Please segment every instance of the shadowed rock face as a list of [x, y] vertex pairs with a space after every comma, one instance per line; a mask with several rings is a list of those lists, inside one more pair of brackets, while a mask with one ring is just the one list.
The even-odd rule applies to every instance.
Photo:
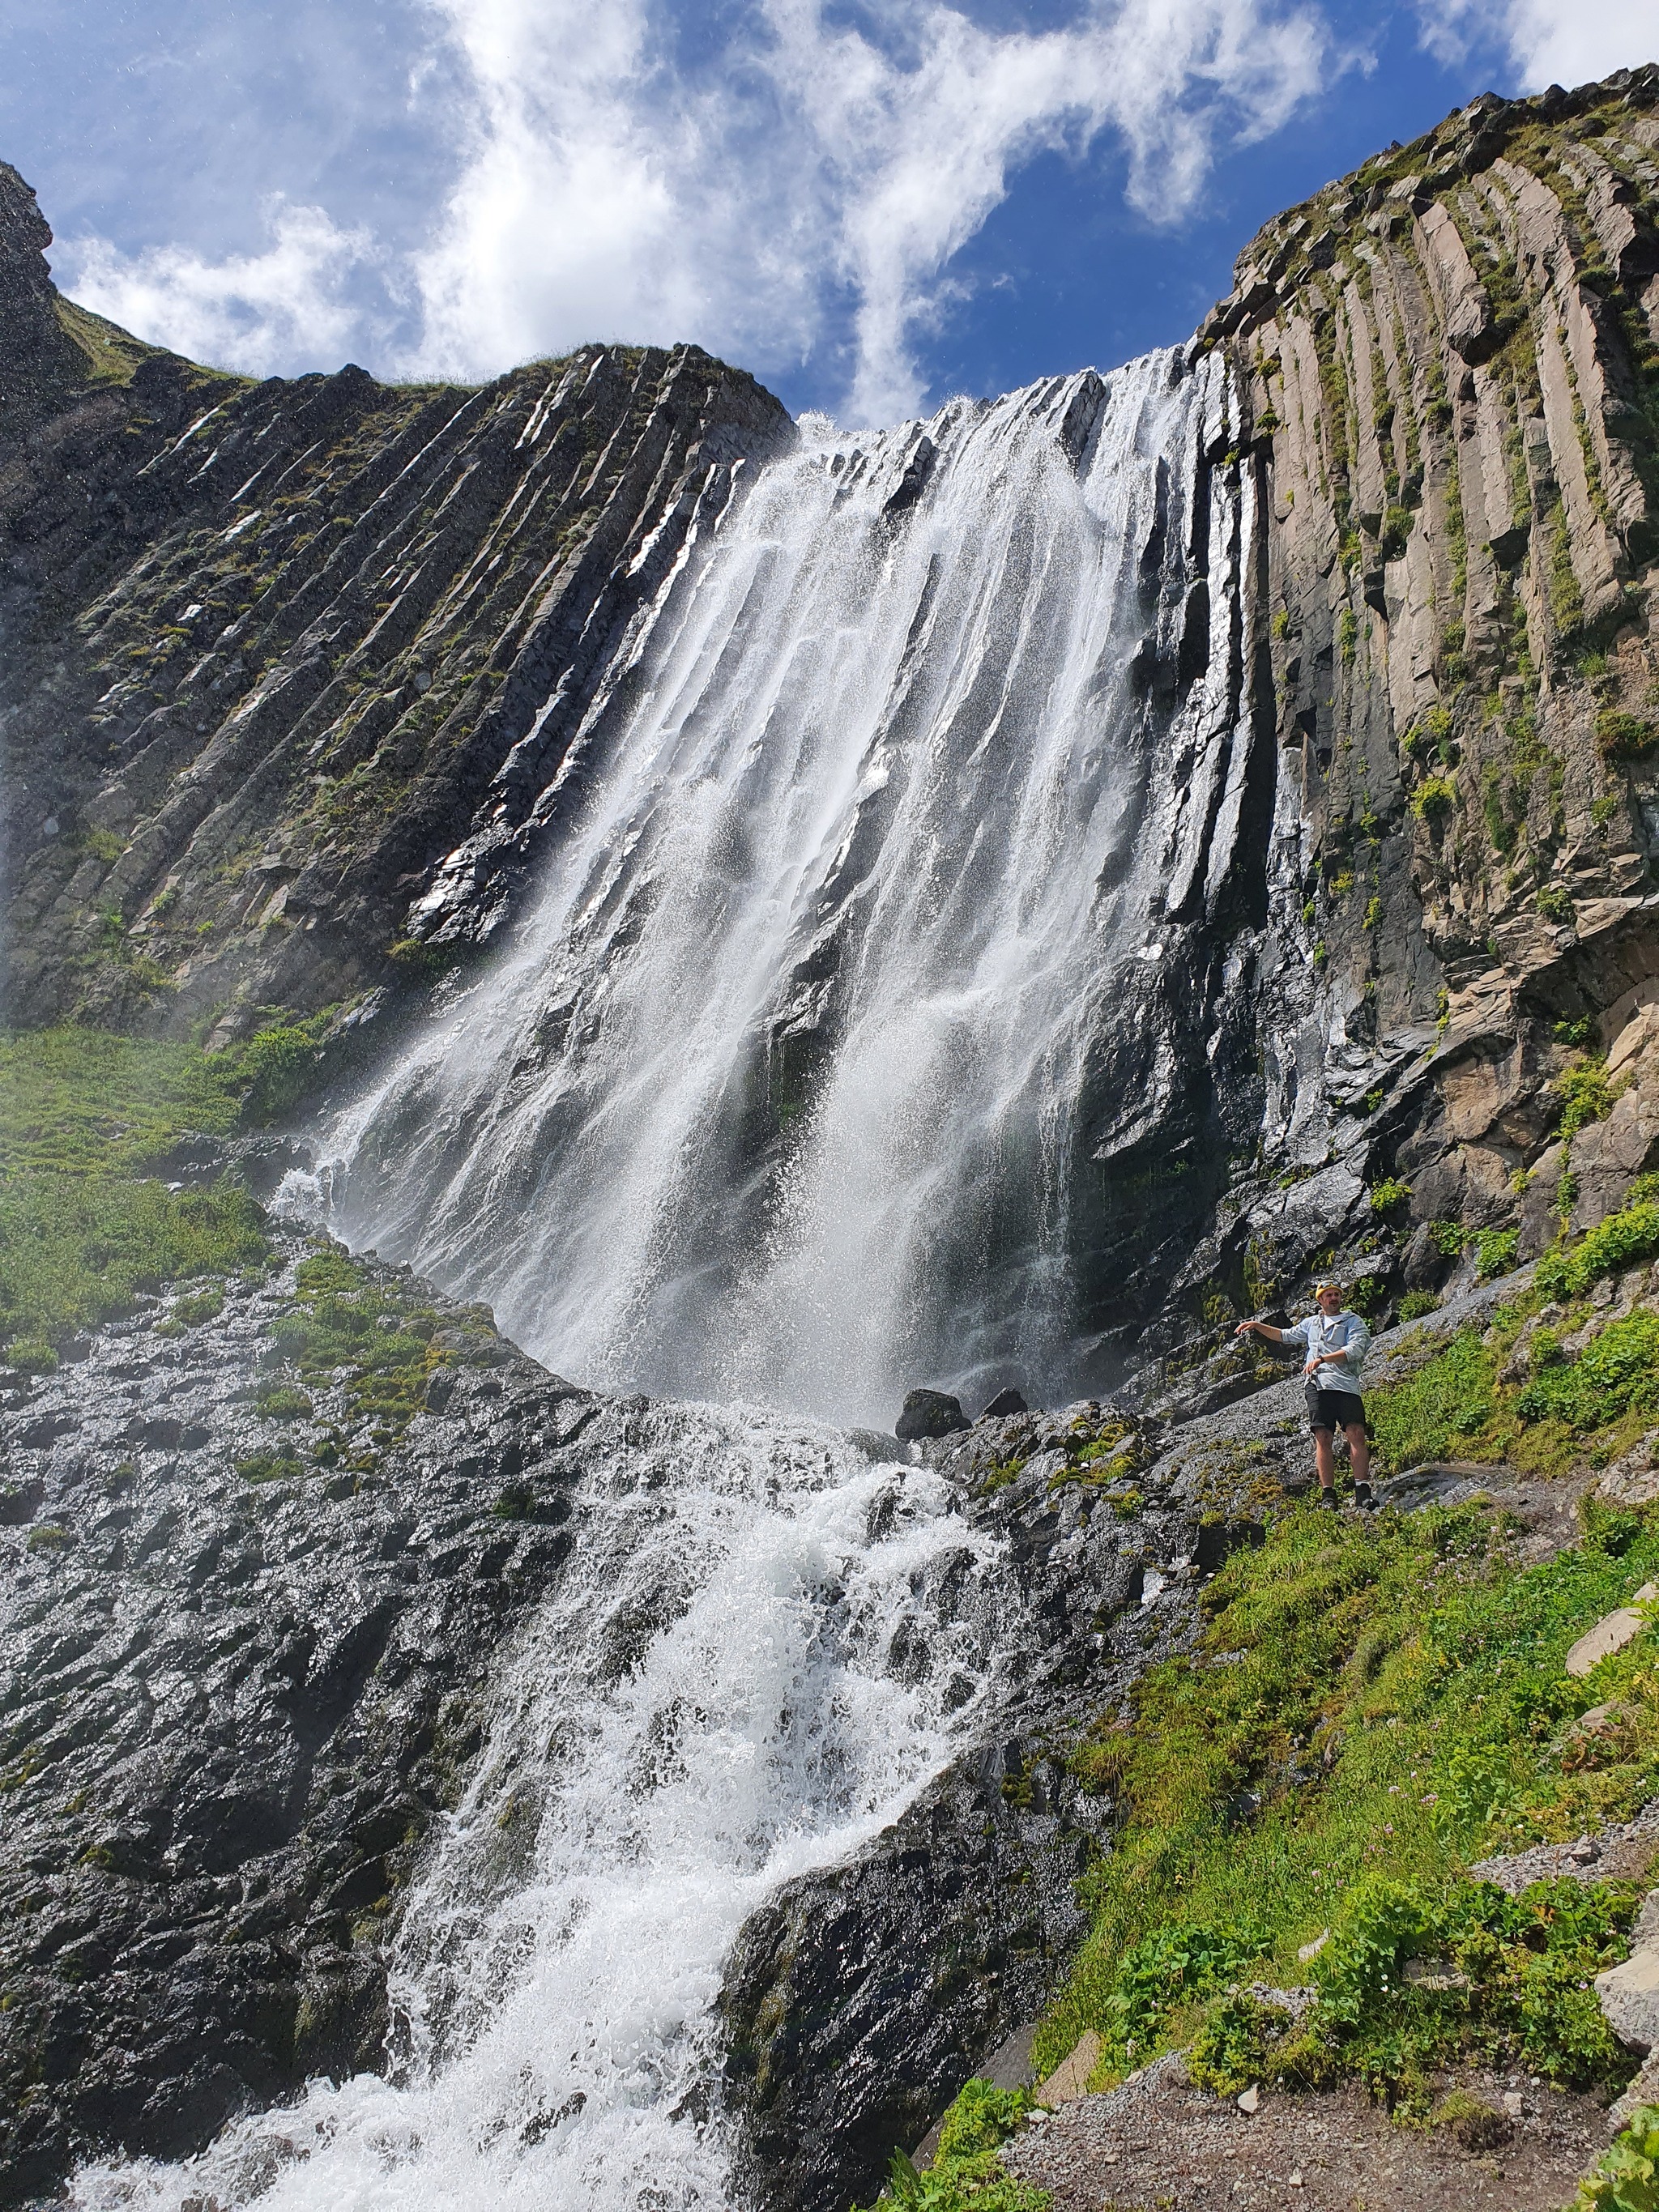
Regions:
[[629, 629], [685, 545], [728, 501], [746, 464], [793, 434], [784, 410], [750, 379], [693, 349], [589, 348], [480, 388], [382, 386], [360, 369], [253, 385], [140, 346], [54, 294], [40, 251], [51, 236], [21, 178], [0, 175], [0, 281], [7, 301], [0, 390], [35, 395], [0, 412], [0, 649], [6, 704], [7, 1004], [13, 1018], [40, 1022], [69, 1013], [162, 1026], [262, 1003], [311, 1010], [438, 967], [490, 934], [536, 848], [536, 803], [615, 669]]

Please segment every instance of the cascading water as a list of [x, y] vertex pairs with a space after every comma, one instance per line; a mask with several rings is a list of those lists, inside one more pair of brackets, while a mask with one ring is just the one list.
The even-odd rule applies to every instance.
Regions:
[[[1125, 1017], [1185, 877], [1201, 879], [1217, 817], [1237, 804], [1239, 745], [1228, 765], [1229, 579], [1192, 589], [1227, 536], [1209, 509], [1241, 495], [1200, 467], [1229, 404], [1220, 366], [1160, 354], [1103, 380], [1090, 372], [870, 438], [815, 435], [767, 470], [663, 587], [627, 681], [580, 733], [543, 807], [560, 811], [556, 850], [511, 947], [447, 1005], [325, 1135], [333, 1227], [492, 1305], [510, 1334], [581, 1382], [780, 1404], [836, 1419], [888, 1422], [905, 1386], [921, 1380], [988, 1390], [1010, 1379], [1050, 1403], [1087, 1386], [1088, 1267], [1089, 1086], [1103, 1035]], [[1184, 662], [1180, 700], [1152, 675]]]
[[844, 1856], [904, 1808], [994, 1704], [1029, 1643], [994, 1545], [951, 1512], [947, 1485], [921, 1468], [872, 1466], [837, 1437], [742, 1408], [646, 1407], [613, 1401], [583, 1443], [588, 1471], [564, 1581], [503, 1665], [483, 1763], [408, 1906], [392, 1978], [395, 2060], [391, 2078], [315, 2085], [295, 2106], [234, 2124], [200, 2158], [174, 2167], [130, 2163], [82, 2170], [71, 2194], [81, 2211], [259, 2203], [273, 2212], [479, 2212], [520, 2205], [546, 2212], [689, 2212], [732, 2203], [727, 2146], [718, 2109], [719, 2034], [712, 2008], [732, 1940], [753, 1907], [792, 1875]]
[[[533, 2205], [546, 2212], [686, 2212], [732, 2202], [715, 1996], [741, 1923], [791, 1875], [844, 1859], [1003, 1715], [1041, 1644], [1021, 1577], [933, 1474], [869, 1462], [842, 1437], [753, 1410], [754, 1401], [842, 1420], [886, 1417], [906, 1382], [1019, 1380], [1054, 1404], [1086, 1374], [1087, 1237], [1077, 1197], [1100, 1131], [1101, 1048], [1170, 965], [1165, 940], [1214, 901], [1239, 824], [1249, 747], [1237, 726], [1237, 565], [1249, 492], [1203, 465], [1226, 443], [1230, 401], [1221, 368], [1161, 354], [1103, 380], [1091, 372], [872, 438], [809, 434], [691, 543], [638, 628], [625, 673], [580, 731], [538, 813], [557, 826], [545, 878], [505, 950], [447, 994], [424, 1029], [324, 1133], [313, 1198], [343, 1236], [492, 1304], [508, 1333], [577, 1380], [730, 1401], [678, 1407], [610, 1400], [585, 1438], [573, 1545], [557, 1592], [501, 1662], [482, 1763], [404, 1913], [392, 1968], [390, 2076], [313, 2086], [294, 2108], [238, 2123], [188, 2166], [84, 2168], [75, 2203], [341, 2212]], [[1114, 1105], [1125, 1144], [1158, 1127], [1155, 1085]]]

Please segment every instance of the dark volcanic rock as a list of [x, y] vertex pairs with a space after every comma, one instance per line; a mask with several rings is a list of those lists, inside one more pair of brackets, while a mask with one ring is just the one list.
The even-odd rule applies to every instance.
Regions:
[[[0, 1692], [0, 1781], [6, 1808], [0, 1875], [0, 2203], [51, 2191], [75, 2156], [100, 2145], [169, 2156], [197, 2148], [238, 2108], [282, 2099], [313, 2073], [378, 2064], [385, 2024], [385, 1947], [432, 1814], [453, 1800], [480, 1737], [474, 1699], [502, 1632], [544, 1592], [566, 1553], [571, 1440], [597, 1405], [495, 1337], [474, 1310], [454, 1310], [442, 1401], [395, 1435], [352, 1410], [346, 1384], [313, 1393], [319, 1421], [337, 1415], [349, 1449], [333, 1469], [313, 1464], [308, 1422], [299, 1443], [247, 1402], [277, 1322], [295, 1310], [289, 1265], [267, 1282], [231, 1287], [218, 1320], [169, 1337], [145, 1321], [104, 1330], [80, 1364], [13, 1392], [4, 1413], [4, 1662]], [[370, 1268], [368, 1275], [410, 1306], [434, 1303], [404, 1273]]]
[[41, 252], [52, 236], [24, 180], [0, 164], [0, 672], [5, 696], [4, 989], [11, 1018], [40, 1021], [68, 1012], [181, 1028], [232, 1003], [227, 1033], [275, 1005], [307, 1012], [397, 981], [417, 985], [493, 933], [553, 822], [560, 769], [603, 739], [604, 711], [663, 580], [690, 536], [711, 526], [752, 461], [793, 437], [786, 410], [750, 378], [691, 348], [591, 347], [520, 369], [480, 389], [383, 386], [360, 368], [260, 383], [207, 371], [145, 346], [56, 294]]
[[969, 1427], [969, 1422], [958, 1401], [954, 1396], [930, 1389], [916, 1389], [908, 1393], [894, 1432], [903, 1442], [939, 1437]]
[[1024, 1396], [1018, 1389], [1011, 1387], [998, 1393], [981, 1410], [981, 1419], [998, 1419], [1025, 1413], [1030, 1410]]

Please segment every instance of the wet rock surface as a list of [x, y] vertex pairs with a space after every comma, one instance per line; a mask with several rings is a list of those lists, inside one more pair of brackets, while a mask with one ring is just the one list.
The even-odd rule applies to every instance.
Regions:
[[[355, 1411], [347, 1378], [316, 1389], [305, 1421], [269, 1419], [251, 1400], [269, 1370], [273, 1328], [295, 1313], [294, 1244], [268, 1280], [228, 1286], [217, 1319], [167, 1335], [167, 1307], [100, 1332], [76, 1362], [38, 1382], [11, 1376], [1, 1415], [4, 1650], [0, 1686], [0, 2202], [50, 2192], [74, 2157], [101, 2144], [168, 2156], [197, 2148], [232, 2112], [283, 2098], [312, 2074], [377, 2065], [386, 2023], [384, 1942], [434, 1812], [452, 1801], [480, 1738], [476, 1699], [501, 1637], [549, 1586], [564, 1555], [573, 1441], [597, 1402], [516, 1353], [471, 1310], [451, 1308], [396, 1269], [362, 1270], [388, 1304], [437, 1312], [445, 1346], [422, 1409], [398, 1431]], [[335, 1465], [315, 1465], [312, 1446], [331, 1432], [344, 1443]]]

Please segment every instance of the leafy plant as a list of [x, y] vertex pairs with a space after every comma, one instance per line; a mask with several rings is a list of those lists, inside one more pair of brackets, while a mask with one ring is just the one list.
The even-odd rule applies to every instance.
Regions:
[[1659, 2106], [1640, 2106], [1580, 2185], [1571, 2212], [1659, 2212]]
[[1609, 708], [1602, 710], [1596, 718], [1597, 743], [1604, 757], [1613, 762], [1644, 758], [1659, 744], [1659, 723], [1620, 710]]
[[1410, 803], [1411, 811], [1420, 820], [1432, 827], [1443, 823], [1454, 811], [1457, 799], [1457, 787], [1454, 778], [1443, 773], [1427, 777], [1413, 795]]
[[1563, 1103], [1558, 1133], [1567, 1139], [1592, 1122], [1605, 1118], [1611, 1111], [1618, 1095], [1601, 1061], [1590, 1060], [1561, 1073], [1551, 1087]]
[[1024, 2091], [1006, 2092], [975, 2077], [964, 2086], [941, 2123], [938, 2150], [931, 2167], [921, 2172], [902, 2148], [893, 2152], [883, 2203], [895, 2203], [908, 2212], [1048, 2212], [1050, 2194], [1018, 2179], [997, 2157], [998, 2146], [1017, 2129], [1031, 2106]]
[[1369, 1195], [1372, 1212], [1383, 1214], [1408, 1201], [1412, 1194], [1412, 1186], [1408, 1182], [1393, 1178], [1385, 1178], [1371, 1187]]
[[1540, 1289], [1552, 1297], [1561, 1299], [1580, 1297], [1599, 1279], [1659, 1253], [1659, 1201], [1645, 1197], [1628, 1205], [1589, 1231], [1571, 1253], [1549, 1252], [1539, 1261], [1536, 1279]]
[[1492, 1230], [1480, 1232], [1476, 1240], [1480, 1277], [1483, 1281], [1493, 1279], [1512, 1271], [1516, 1264], [1520, 1233], [1515, 1230]]

